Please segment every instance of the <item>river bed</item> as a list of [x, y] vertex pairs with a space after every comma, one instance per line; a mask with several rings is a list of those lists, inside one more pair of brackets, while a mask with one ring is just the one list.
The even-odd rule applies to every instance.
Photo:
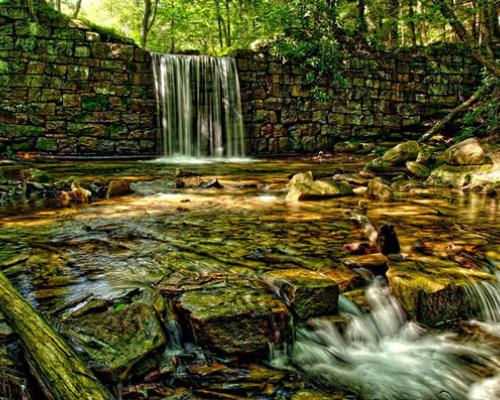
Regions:
[[[98, 365], [99, 375], [123, 398], [202, 399], [332, 399], [336, 398], [425, 399], [494, 399], [499, 389], [500, 360], [498, 323], [499, 309], [489, 310], [493, 320], [474, 323], [460, 323], [428, 329], [407, 320], [407, 314], [387, 290], [384, 277], [376, 278], [366, 269], [345, 266], [343, 245], [366, 240], [363, 230], [350, 218], [349, 211], [357, 207], [361, 196], [292, 203], [285, 201], [290, 174], [311, 170], [317, 177], [357, 171], [366, 160], [346, 156], [324, 162], [298, 159], [176, 164], [161, 162], [66, 162], [36, 166], [52, 173], [57, 179], [71, 176], [119, 178], [131, 181], [134, 194], [71, 208], [36, 210], [0, 217], [0, 267], [26, 299], [83, 352], [87, 361], [94, 358], [86, 349], [74, 313], [87, 308], [90, 315], [105, 306], [120, 313], [136, 295], [152, 287], [163, 295], [161, 344], [135, 358], [133, 371], [115, 373]], [[500, 199], [455, 191], [423, 188], [405, 194], [393, 203], [366, 202], [367, 216], [374, 225], [393, 224], [406, 257], [440, 259], [470, 269], [499, 268], [500, 234]], [[336, 282], [341, 293], [340, 316], [319, 318], [277, 317], [288, 311], [279, 309], [286, 301], [269, 279], [277, 271], [315, 272]], [[278, 308], [266, 330], [274, 334], [265, 347], [252, 354], [247, 348], [261, 343], [240, 337], [237, 344], [231, 344], [233, 324], [227, 324], [218, 341], [195, 336], [186, 325], [186, 309], [206, 322], [214, 313], [227, 323], [234, 310], [250, 310], [251, 317], [272, 307]], [[178, 189], [175, 185], [176, 167], [220, 180], [223, 189]], [[500, 306], [496, 284], [487, 307]], [[421, 248], [432, 248], [432, 254], [422, 255]], [[202, 290], [204, 296], [185, 299]]]

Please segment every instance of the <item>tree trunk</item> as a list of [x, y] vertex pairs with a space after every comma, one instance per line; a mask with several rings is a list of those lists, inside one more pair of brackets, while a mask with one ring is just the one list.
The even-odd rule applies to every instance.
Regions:
[[457, 116], [465, 111], [481, 97], [488, 87], [487, 85], [481, 85], [474, 93], [471, 97], [461, 104], [453, 109], [442, 119], [438, 122], [423, 135], [419, 140], [420, 142], [424, 142], [440, 131], [442, 129]]
[[61, 0], [56, 0], [56, 9], [59, 11], [61, 11]]
[[81, 9], [82, 0], [77, 0], [77, 3], [76, 3], [74, 12], [72, 18], [74, 18], [74, 19], [78, 18], [79, 13]]
[[157, 13], [158, 0], [154, 0], [154, 5], [151, 0], [144, 0], [144, 12], [142, 24], [141, 29], [141, 47], [146, 48], [147, 41], [148, 35], [155, 21]]
[[214, 2], [216, 14], [218, 29], [218, 33], [219, 45], [222, 50], [223, 46], [223, 23], [220, 8], [219, 0], [214, 0]]
[[22, 345], [25, 357], [31, 372], [39, 384], [45, 396], [50, 400], [79, 400], [83, 399], [102, 400], [113, 400], [112, 396], [86, 366], [73, 349], [54, 331], [40, 314], [27, 303], [11, 284], [4, 274], [0, 272], [0, 308], [17, 335]]
[[227, 27], [226, 30], [226, 46], [229, 47], [231, 46], [231, 24], [230, 9], [229, 0], [225, 0], [226, 20]]
[[408, 7], [409, 24], [410, 32], [410, 37], [412, 46], [415, 47], [417, 46], [417, 37], [414, 11], [415, 0], [409, 0]]
[[500, 67], [493, 57], [483, 54], [480, 48], [477, 47], [465, 28], [449, 6], [446, 1], [432, 0], [435, 5], [438, 6], [443, 16], [448, 22], [459, 39], [465, 44], [470, 47], [474, 58], [496, 77], [500, 79]]
[[368, 26], [366, 16], [366, 0], [358, 0], [358, 31], [360, 35], [361, 36], [365, 36], [368, 30]]
[[400, 8], [399, 4], [399, 0], [388, 0], [388, 14], [389, 18], [388, 25], [388, 46], [397, 46], [399, 43], [399, 32], [398, 28], [399, 20], [399, 12]]

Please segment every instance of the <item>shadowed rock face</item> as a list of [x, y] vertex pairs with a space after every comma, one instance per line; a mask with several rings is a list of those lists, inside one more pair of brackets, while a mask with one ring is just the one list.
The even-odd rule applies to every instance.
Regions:
[[463, 268], [452, 262], [431, 258], [424, 258], [395, 262], [391, 260], [387, 276], [390, 286], [395, 297], [409, 314], [418, 321], [432, 326], [448, 324], [461, 319], [468, 319], [478, 314], [478, 306], [468, 294], [472, 287], [483, 282], [494, 282], [496, 277], [487, 273]]
[[179, 306], [185, 317], [194, 339], [198, 343], [218, 352], [229, 354], [253, 354], [257, 353], [266, 354], [269, 349], [269, 343], [280, 344], [284, 339], [284, 331], [288, 318], [288, 311], [285, 305], [272, 294], [260, 293], [248, 288], [233, 288], [229, 287], [209, 290], [197, 290], [186, 293], [179, 298]]
[[339, 288], [336, 282], [332, 279], [315, 272], [302, 269], [285, 269], [270, 272], [265, 275], [265, 279], [268, 280], [279, 289], [300, 320], [323, 315], [337, 314]]

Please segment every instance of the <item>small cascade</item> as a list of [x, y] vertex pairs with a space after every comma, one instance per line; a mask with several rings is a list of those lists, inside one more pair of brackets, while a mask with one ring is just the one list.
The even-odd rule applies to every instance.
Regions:
[[[493, 371], [500, 371], [500, 359], [497, 351], [481, 343], [461, 341], [453, 334], [436, 334], [428, 332], [416, 324], [407, 321], [405, 314], [384, 283], [376, 280], [367, 291], [367, 299], [373, 312], [365, 314], [344, 297], [339, 303], [342, 313], [349, 316], [350, 321], [342, 334], [333, 324], [323, 321], [318, 322], [314, 330], [299, 329], [291, 358], [292, 363], [320, 383], [354, 393], [365, 399], [380, 399], [395, 400], [404, 398], [419, 399], [478, 399], [480, 395], [489, 393], [499, 381], [499, 377], [481, 377], [478, 371], [484, 368]], [[482, 307], [486, 319], [500, 315], [500, 294], [498, 283], [479, 287], [474, 295]], [[495, 397], [482, 397], [486, 399]]]
[[226, 57], [218, 58], [207, 56], [183, 55], [153, 54], [153, 66], [159, 121], [162, 130], [163, 152], [166, 157], [180, 156], [197, 157], [219, 157], [236, 158], [245, 156], [244, 131], [239, 83], [236, 61], [232, 58]]

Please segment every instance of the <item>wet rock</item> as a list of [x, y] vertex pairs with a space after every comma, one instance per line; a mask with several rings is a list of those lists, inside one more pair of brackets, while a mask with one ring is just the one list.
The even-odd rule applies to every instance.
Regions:
[[354, 290], [364, 286], [366, 283], [362, 276], [358, 273], [347, 267], [342, 264], [340, 264], [334, 268], [330, 268], [320, 271], [329, 278], [336, 282], [339, 287], [341, 293], [350, 290]]
[[404, 164], [405, 162], [410, 161], [416, 160], [419, 154], [420, 146], [417, 141], [409, 141], [401, 143], [389, 150], [385, 152], [382, 158], [383, 161], [393, 166]]
[[444, 156], [447, 164], [454, 165], [480, 165], [485, 163], [485, 151], [479, 143], [476, 138], [470, 138], [454, 145], [447, 149]]
[[416, 161], [420, 164], [427, 166], [433, 161], [433, 154], [430, 148], [426, 147], [427, 146], [422, 146], [419, 151]]
[[215, 188], [216, 189], [222, 189], [224, 186], [216, 179], [209, 180], [211, 181], [201, 183], [200, 187], [204, 188], [205, 189]]
[[431, 172], [429, 168], [419, 162], [409, 161], [407, 163], [406, 161], [406, 166], [412, 175], [418, 178], [424, 179], [428, 178]]
[[426, 184], [432, 186], [443, 186], [457, 188], [468, 186], [472, 188], [477, 186], [488, 185], [486, 184], [493, 185], [500, 184], [500, 164], [487, 164], [483, 165], [455, 166], [443, 165], [434, 170], [426, 181]]
[[350, 256], [344, 259], [343, 262], [345, 265], [351, 268], [363, 268], [373, 272], [377, 274], [383, 274], [387, 269], [388, 262], [388, 258], [384, 254], [380, 253], [374, 253], [376, 254], [358, 255]]
[[386, 275], [394, 295], [409, 315], [418, 321], [431, 326], [445, 325], [460, 319], [469, 319], [478, 313], [478, 304], [470, 294], [474, 286], [482, 282], [495, 281], [495, 277], [486, 273], [462, 268], [455, 263], [434, 258], [423, 258], [400, 261], [391, 261]]
[[202, 176], [198, 173], [197, 172], [184, 170], [180, 168], [177, 168], [175, 172], [175, 177], [178, 178], [201, 177], [199, 176]]
[[214, 351], [225, 354], [257, 354], [266, 355], [269, 349], [269, 343], [281, 343], [284, 339], [284, 329], [288, 320], [288, 311], [284, 303], [271, 294], [258, 292], [249, 288], [228, 287], [215, 289], [191, 291], [184, 294], [179, 298], [178, 307], [183, 314], [195, 342]]
[[[365, 173], [370, 171], [378, 173], [385, 172], [390, 172], [394, 171], [394, 168], [390, 163], [383, 160], [382, 157], [377, 157], [369, 162], [365, 167], [364, 171]], [[365, 177], [369, 178], [370, 177], [360, 173], [363, 177]]]
[[350, 243], [343, 246], [341, 250], [347, 253], [356, 255], [367, 254], [375, 253], [377, 250], [377, 245], [371, 242], [356, 242], [354, 243]]
[[130, 185], [128, 181], [120, 179], [121, 180], [113, 180], [109, 182], [109, 185], [107, 191], [106, 197], [109, 198], [127, 195], [133, 192], [130, 187]]
[[336, 181], [345, 181], [351, 184], [361, 186], [365, 186], [369, 183], [367, 179], [362, 177], [358, 174], [335, 174], [332, 179]]
[[323, 275], [313, 271], [297, 268], [299, 269], [287, 269], [272, 271], [265, 274], [265, 279], [278, 288], [288, 304], [292, 307], [296, 315], [303, 320], [312, 317], [337, 313], [339, 288], [336, 282], [329, 278]]
[[48, 172], [33, 168], [29, 168], [31, 169], [26, 169], [21, 171], [21, 176], [22, 180], [26, 181], [42, 183], [47, 183], [52, 181], [53, 179], [51, 175]]
[[381, 253], [385, 255], [396, 254], [400, 254], [400, 246], [399, 242], [394, 226], [390, 224], [383, 224], [379, 229], [377, 233], [377, 237], [376, 241]]
[[127, 305], [123, 303], [116, 304], [111, 308], [101, 311], [93, 311], [78, 317], [73, 316], [63, 321], [61, 325], [61, 332], [83, 355], [93, 369], [99, 374], [114, 382], [123, 381], [131, 374], [132, 370], [140, 367], [143, 360], [150, 357], [166, 343], [166, 338], [154, 307], [140, 302]]
[[288, 193], [286, 199], [288, 201], [294, 201], [313, 200], [344, 196], [353, 195], [352, 189], [348, 182], [342, 181], [337, 181], [315, 180], [311, 171], [305, 173], [301, 173], [294, 175], [288, 184]]
[[394, 201], [394, 194], [392, 190], [389, 185], [385, 184], [380, 177], [376, 177], [369, 182], [367, 190], [366, 195], [369, 199], [377, 200], [378, 201], [389, 202]]

